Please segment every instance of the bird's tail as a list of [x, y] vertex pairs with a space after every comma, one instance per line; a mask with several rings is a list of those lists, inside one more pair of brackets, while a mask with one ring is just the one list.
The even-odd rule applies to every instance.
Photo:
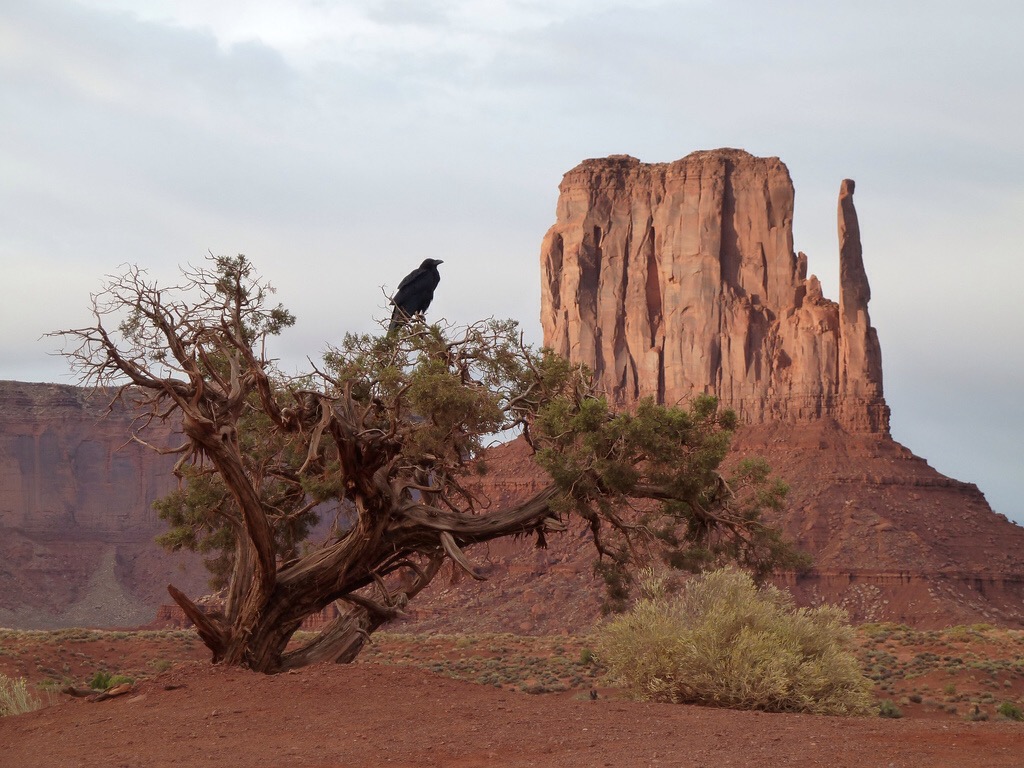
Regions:
[[393, 311], [392, 317], [389, 325], [388, 332], [389, 335], [406, 324], [410, 317], [400, 308], [396, 306]]

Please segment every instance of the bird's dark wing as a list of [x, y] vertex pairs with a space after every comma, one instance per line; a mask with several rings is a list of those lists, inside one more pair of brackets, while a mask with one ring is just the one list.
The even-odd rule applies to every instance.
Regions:
[[393, 303], [410, 315], [425, 311], [431, 302], [440, 278], [436, 269], [417, 269], [403, 280], [393, 299]]
[[409, 274], [400, 282], [399, 287], [392, 300], [395, 308], [392, 317], [390, 328], [392, 330], [417, 313], [425, 312], [432, 300], [434, 292], [440, 280], [440, 276], [435, 265], [430, 267], [420, 267]]
[[406, 288], [420, 277], [424, 273], [428, 271], [426, 268], [421, 267], [414, 270], [403, 278], [399, 285], [396, 293], [396, 297], [401, 294], [402, 289]]

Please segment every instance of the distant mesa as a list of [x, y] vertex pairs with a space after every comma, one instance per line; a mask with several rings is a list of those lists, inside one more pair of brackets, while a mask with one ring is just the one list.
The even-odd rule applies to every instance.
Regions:
[[[134, 415], [118, 403], [108, 410], [114, 392], [53, 384], [0, 381], [0, 627], [40, 629], [70, 626], [127, 627], [150, 623], [158, 606], [166, 600], [166, 584], [172, 580], [191, 590], [202, 590], [207, 580], [198, 557], [167, 553], [154, 543], [154, 537], [167, 529], [152, 507], [152, 502], [174, 488], [173, 457], [162, 456], [129, 441]], [[156, 445], [172, 445], [171, 426], [154, 424], [147, 437]]]

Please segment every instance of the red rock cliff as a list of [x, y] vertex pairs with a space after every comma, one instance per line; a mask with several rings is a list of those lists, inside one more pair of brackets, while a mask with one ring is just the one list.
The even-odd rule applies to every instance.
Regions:
[[[793, 249], [794, 188], [785, 165], [776, 158], [756, 158], [741, 150], [697, 152], [670, 164], [644, 164], [626, 155], [585, 161], [563, 177], [555, 223], [544, 237], [541, 253], [543, 342], [564, 356], [590, 366], [613, 401], [623, 406], [645, 395], [670, 404], [704, 392], [713, 393], [748, 422], [735, 436], [731, 460], [762, 455], [790, 486], [787, 507], [772, 519], [796, 544], [814, 557], [815, 569], [786, 578], [802, 606], [834, 601], [846, 607], [855, 621], [891, 620], [925, 626], [988, 620], [1024, 627], [1024, 529], [993, 513], [977, 487], [948, 478], [890, 438], [888, 409], [883, 398], [880, 346], [868, 314], [870, 290], [864, 268], [852, 180], [840, 183], [838, 213], [840, 302], [824, 299], [818, 279], [807, 275], [807, 258]], [[545, 569], [521, 553], [508, 569], [515, 588], [514, 568], [529, 570], [533, 592], [548, 578], [552, 595], [561, 586], [558, 573], [582, 558], [579, 540], [553, 543]], [[530, 469], [508, 461], [516, 445], [495, 456], [492, 467], [510, 466], [490, 476], [492, 498], [515, 493]], [[549, 602], [538, 598], [530, 618], [538, 624]]]
[[818, 279], [807, 275], [807, 258], [793, 250], [794, 189], [787, 168], [778, 158], [758, 158], [738, 149], [697, 152], [670, 164], [645, 164], [627, 155], [585, 161], [562, 178], [556, 220], [541, 245], [543, 343], [571, 359], [589, 365], [616, 404], [624, 404], [646, 395], [671, 404], [705, 392], [714, 394], [748, 422], [809, 421], [830, 415], [849, 431], [888, 434], [889, 411], [883, 399], [880, 348], [866, 309], [870, 295], [862, 260], [852, 181], [842, 182], [839, 211], [841, 303], [824, 299]]
[[[166, 601], [166, 584], [172, 581], [186, 591], [202, 591], [207, 578], [196, 558], [164, 553], [152, 539], [166, 528], [152, 508], [152, 502], [173, 488], [172, 459], [130, 442], [132, 414], [119, 407], [107, 413], [110, 395], [62, 385], [0, 381], [0, 626], [39, 628], [62, 626], [133, 626], [151, 621], [159, 605]], [[147, 437], [157, 444], [172, 444], [171, 429], [154, 426]]]

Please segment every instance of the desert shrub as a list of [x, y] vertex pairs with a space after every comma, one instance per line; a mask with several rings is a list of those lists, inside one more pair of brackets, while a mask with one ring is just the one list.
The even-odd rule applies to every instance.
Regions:
[[1024, 720], [1024, 713], [1019, 706], [1011, 702], [1004, 702], [998, 706], [997, 711], [998, 714], [1007, 719], [1018, 721]]
[[870, 682], [863, 675], [851, 650], [853, 634], [843, 610], [829, 606], [810, 609], [796, 608], [789, 594], [769, 586], [758, 588], [748, 574], [725, 568], [690, 579], [677, 596], [666, 595], [664, 583], [646, 574], [642, 581], [643, 598], [629, 612], [604, 625], [598, 632], [597, 656], [615, 679], [638, 698], [732, 708], [842, 715], [871, 713]]
[[892, 701], [887, 699], [882, 701], [879, 705], [878, 713], [879, 717], [897, 719], [902, 717], [902, 711]]
[[41, 698], [35, 695], [28, 690], [25, 678], [10, 678], [0, 673], [0, 717], [33, 711], [43, 706]]
[[133, 678], [119, 674], [114, 674], [104, 671], [97, 671], [87, 683], [90, 689], [105, 691], [120, 684], [134, 682]]
[[87, 683], [88, 687], [97, 690], [105, 690], [110, 687], [110, 681], [112, 676], [107, 671], [97, 671]]

